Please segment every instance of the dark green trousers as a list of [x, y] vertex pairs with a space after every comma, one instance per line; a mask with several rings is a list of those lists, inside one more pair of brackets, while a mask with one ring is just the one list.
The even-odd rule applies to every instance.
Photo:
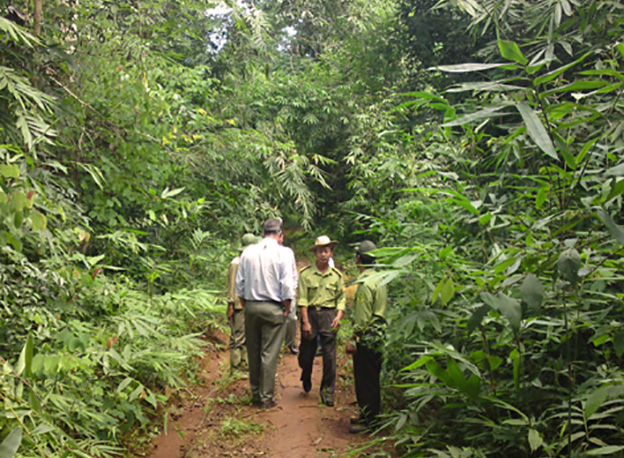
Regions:
[[247, 301], [245, 305], [245, 329], [249, 371], [249, 378], [254, 402], [265, 402], [273, 400], [277, 364], [284, 336], [284, 323], [285, 319], [282, 306], [273, 302], [265, 302]]
[[376, 347], [366, 343], [358, 342], [356, 352], [353, 356], [353, 365], [355, 386], [357, 402], [361, 412], [361, 416], [365, 423], [370, 426], [374, 421], [380, 412], [381, 403], [380, 376], [382, 364], [382, 356]]
[[320, 389], [320, 394], [323, 402], [334, 401], [334, 396], [336, 373], [336, 331], [332, 329], [331, 324], [337, 313], [336, 309], [332, 308], [323, 308], [317, 311], [314, 307], [308, 307], [308, 318], [312, 329], [312, 333], [308, 338], [304, 338], [302, 334], [299, 350], [298, 363], [302, 370], [301, 377], [301, 381], [309, 381], [311, 377], [314, 359], [317, 348], [316, 337], [320, 335], [323, 366], [323, 371]]

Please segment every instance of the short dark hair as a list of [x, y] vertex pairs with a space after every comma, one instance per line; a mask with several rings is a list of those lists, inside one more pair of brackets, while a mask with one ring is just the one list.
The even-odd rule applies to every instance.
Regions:
[[282, 230], [282, 222], [281, 218], [277, 219], [278, 218], [270, 218], [266, 220], [263, 226], [263, 235], [270, 235], [279, 234]]

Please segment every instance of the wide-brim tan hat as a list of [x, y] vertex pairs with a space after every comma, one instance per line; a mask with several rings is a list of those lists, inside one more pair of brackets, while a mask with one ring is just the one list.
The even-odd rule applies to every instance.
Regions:
[[340, 242], [336, 241], [332, 241], [328, 236], [324, 235], [318, 237], [317, 238], [314, 245], [309, 248], [309, 251], [314, 251], [316, 248], [328, 246], [334, 246], [338, 244]]

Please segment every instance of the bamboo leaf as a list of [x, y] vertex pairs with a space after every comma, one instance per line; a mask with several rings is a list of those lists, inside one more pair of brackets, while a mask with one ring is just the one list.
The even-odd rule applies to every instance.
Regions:
[[584, 411], [585, 418], [588, 419], [601, 407], [609, 394], [611, 386], [604, 386], [599, 388], [590, 395], [585, 404]]
[[519, 47], [515, 42], [507, 40], [498, 40], [498, 46], [502, 57], [509, 60], [519, 63], [522, 65], [526, 65], [528, 61], [524, 56], [521, 51]]
[[522, 117], [527, 128], [527, 131], [529, 135], [545, 154], [556, 160], [558, 159], [554, 145], [543, 124], [533, 109], [525, 103], [518, 103], [516, 106]]
[[580, 267], [581, 261], [580, 255], [577, 250], [573, 248], [569, 248], [561, 253], [557, 261], [557, 265], [559, 273], [561, 277], [571, 282], [575, 282], [578, 277], [578, 272]]
[[534, 274], [530, 273], [525, 279], [522, 285], [521, 290], [522, 299], [526, 302], [531, 309], [535, 310], [539, 308], [543, 300], [545, 292], [544, 288], [542, 284], [539, 280]]
[[520, 329], [521, 321], [521, 308], [518, 301], [500, 292], [496, 295], [491, 295], [493, 294], [482, 292], [480, 296], [484, 302], [494, 309], [500, 312], [509, 322], [513, 330], [517, 333]]
[[592, 456], [600, 456], [609, 455], [613, 456], [614, 454], [623, 450], [624, 450], [624, 446], [616, 446], [612, 445], [612, 446], [601, 447], [601, 448], [590, 450], [586, 452], [587, 455]]
[[529, 429], [528, 436], [528, 440], [530, 447], [533, 452], [542, 446], [543, 442], [543, 441], [538, 431], [534, 429]]
[[445, 65], [428, 68], [428, 70], [437, 70], [450, 73], [464, 73], [480, 71], [501, 67], [508, 64], [494, 63], [464, 63], [466, 64], [449, 65]]
[[575, 61], [572, 62], [552, 71], [541, 76], [536, 78], [533, 83], [535, 86], [551, 81], [556, 78], [567, 70], [573, 67], [579, 63], [592, 54], [592, 52], [588, 52]]
[[604, 209], [597, 207], [596, 211], [599, 217], [607, 227], [612, 236], [619, 242], [624, 245], [624, 228], [615, 223], [608, 213]]
[[22, 439], [22, 429], [19, 427], [15, 427], [3, 441], [0, 445], [0, 457], [5, 458], [10, 458], [14, 457], [21, 443]]

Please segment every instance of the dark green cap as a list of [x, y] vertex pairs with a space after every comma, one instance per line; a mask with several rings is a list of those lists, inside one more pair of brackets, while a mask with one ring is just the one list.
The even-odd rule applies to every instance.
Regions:
[[[357, 253], [361, 255], [377, 249], [376, 245], [371, 241], [370, 240], [366, 240], [362, 242], [361, 243], [357, 249]], [[369, 255], [367, 255], [373, 257], [375, 256]]]
[[242, 250], [249, 246], [258, 242], [259, 241], [258, 237], [253, 234], [249, 233], [246, 233], [241, 239], [241, 250]]

